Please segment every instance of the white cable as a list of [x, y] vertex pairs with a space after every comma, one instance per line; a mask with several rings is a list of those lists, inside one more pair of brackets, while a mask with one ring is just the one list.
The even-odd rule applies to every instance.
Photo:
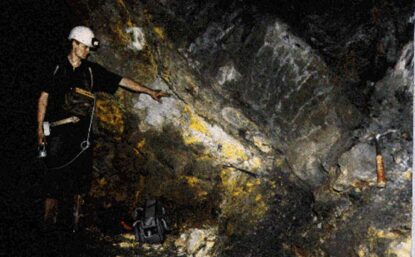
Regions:
[[92, 110], [88, 132], [86, 140], [82, 141], [80, 144], [80, 145], [81, 150], [75, 157], [65, 164], [57, 167], [50, 168], [50, 170], [54, 170], [61, 169], [69, 165], [75, 161], [80, 155], [90, 147], [90, 143], [89, 138], [90, 140], [90, 135], [95, 109], [96, 98], [94, 98], [94, 102]]

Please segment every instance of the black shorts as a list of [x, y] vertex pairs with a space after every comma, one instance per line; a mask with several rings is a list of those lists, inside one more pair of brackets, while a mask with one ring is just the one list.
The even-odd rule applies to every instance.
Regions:
[[90, 148], [85, 151], [73, 162], [69, 165], [63, 168], [59, 169], [48, 169], [46, 172], [43, 185], [44, 192], [46, 197], [50, 198], [59, 199], [67, 198], [77, 194], [84, 194], [89, 192], [91, 182], [92, 178], [92, 148]]
[[58, 199], [69, 197], [71, 197], [76, 194], [83, 194], [89, 192], [92, 176], [92, 138], [90, 138], [91, 145], [79, 155], [82, 150], [81, 143], [86, 139], [87, 135], [85, 132], [85, 125], [83, 126], [67, 126], [61, 131], [55, 131], [56, 135], [48, 139], [47, 152], [47, 156], [45, 159], [45, 163], [47, 167], [43, 185], [44, 192], [46, 197]]

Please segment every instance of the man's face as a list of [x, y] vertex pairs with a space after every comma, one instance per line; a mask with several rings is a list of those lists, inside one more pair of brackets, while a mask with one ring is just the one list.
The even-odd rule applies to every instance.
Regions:
[[78, 42], [74, 40], [73, 43], [73, 50], [76, 56], [80, 58], [81, 59], [86, 59], [88, 57], [90, 50], [90, 48], [82, 43]]

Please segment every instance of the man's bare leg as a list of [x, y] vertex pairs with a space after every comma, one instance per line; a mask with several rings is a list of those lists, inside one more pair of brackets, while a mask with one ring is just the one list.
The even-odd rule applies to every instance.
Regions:
[[58, 200], [51, 198], [46, 198], [44, 202], [44, 222], [50, 224], [56, 224], [57, 220], [57, 214], [58, 204]]
[[81, 206], [82, 206], [84, 201], [82, 196], [80, 194], [76, 194], [74, 198], [74, 211], [73, 216], [74, 220], [73, 225], [73, 232], [77, 232], [79, 229], [79, 227], [80, 219], [82, 215], [81, 210]]

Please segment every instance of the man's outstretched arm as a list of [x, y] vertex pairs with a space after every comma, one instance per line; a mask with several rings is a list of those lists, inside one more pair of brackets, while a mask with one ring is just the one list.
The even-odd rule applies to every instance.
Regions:
[[120, 82], [119, 85], [123, 87], [139, 93], [144, 93], [149, 95], [155, 100], [159, 102], [160, 102], [161, 97], [167, 96], [168, 95], [164, 92], [160, 90], [155, 90], [151, 89], [132, 80], [124, 77]]

